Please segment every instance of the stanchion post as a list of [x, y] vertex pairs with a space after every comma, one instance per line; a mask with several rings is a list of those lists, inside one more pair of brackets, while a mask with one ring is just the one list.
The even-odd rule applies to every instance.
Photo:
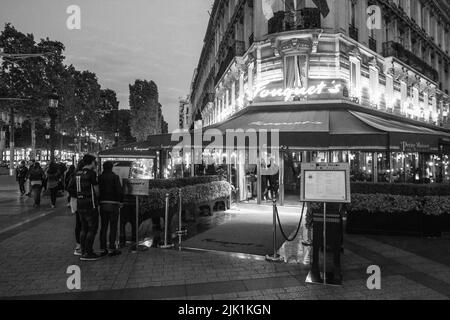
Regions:
[[326, 239], [326, 208], [327, 204], [325, 203], [324, 202], [324, 207], [323, 218], [324, 216], [323, 223], [323, 244], [324, 248], [323, 269], [324, 267], [323, 276], [323, 284], [326, 285], [327, 283], [327, 279], [326, 266], [327, 262], [326, 257], [327, 246]]
[[277, 253], [276, 237], [277, 225], [277, 214], [276, 199], [273, 199], [273, 256], [266, 256], [266, 260], [272, 262], [280, 262], [284, 261], [282, 257], [280, 257]]
[[178, 245], [179, 245], [178, 249], [181, 251], [182, 233], [182, 190], [180, 187], [179, 192], [179, 222], [178, 239], [179, 241]]
[[134, 253], [138, 253], [139, 249], [139, 240], [138, 242], [139, 236], [139, 196], [136, 195], [135, 198], [136, 198], [135, 203], [135, 215], [136, 223], [135, 221], [136, 234], [134, 250], [131, 251]]
[[164, 245], [160, 247], [163, 249], [168, 249], [173, 247], [173, 245], [169, 245], [168, 242], [168, 226], [169, 208], [169, 194], [166, 194], [165, 208], [165, 212], [164, 231]]

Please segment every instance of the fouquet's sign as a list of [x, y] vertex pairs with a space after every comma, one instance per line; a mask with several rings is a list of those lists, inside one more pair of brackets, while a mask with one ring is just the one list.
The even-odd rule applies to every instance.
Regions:
[[337, 95], [342, 92], [342, 84], [334, 80], [330, 82], [322, 81], [316, 84], [308, 86], [284, 88], [281, 83], [276, 83], [269, 81], [263, 82], [255, 86], [252, 94], [247, 93], [248, 100], [252, 101], [261, 100], [267, 101], [268, 100], [282, 100], [286, 102], [298, 99], [315, 97], [316, 99], [325, 98], [330, 98]]

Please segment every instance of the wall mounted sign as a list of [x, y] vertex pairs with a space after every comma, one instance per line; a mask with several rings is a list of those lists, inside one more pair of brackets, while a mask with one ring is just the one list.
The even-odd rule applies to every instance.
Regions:
[[420, 142], [411, 143], [406, 141], [402, 141], [400, 144], [400, 148], [402, 152], [424, 152], [429, 151], [431, 150], [431, 146], [429, 144], [425, 144]]
[[318, 83], [313, 85], [300, 87], [299, 86], [295, 87], [284, 88], [283, 84], [279, 82], [274, 83], [270, 81], [262, 82], [256, 85], [253, 91], [253, 95], [246, 94], [249, 101], [262, 100], [266, 101], [271, 100], [293, 101], [297, 98], [309, 98], [314, 97], [317, 99], [326, 98], [337, 95], [342, 92], [342, 84], [335, 80], [331, 81], [321, 81]]
[[350, 165], [347, 163], [307, 163], [301, 165], [301, 202], [316, 202], [339, 203], [351, 203], [350, 186]]

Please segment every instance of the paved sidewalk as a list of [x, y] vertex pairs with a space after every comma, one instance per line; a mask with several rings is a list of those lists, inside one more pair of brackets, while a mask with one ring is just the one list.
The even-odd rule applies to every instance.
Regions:
[[[346, 236], [343, 260], [344, 285], [340, 287], [324, 287], [320, 285], [306, 285], [305, 280], [309, 268], [301, 264], [270, 264], [261, 257], [204, 252], [182, 251], [153, 249], [137, 254], [124, 250], [121, 256], [92, 263], [82, 263], [73, 255], [74, 243], [73, 227], [75, 218], [64, 208], [59, 208], [55, 213], [14, 230], [0, 238], [0, 298], [62, 299], [334, 299], [450, 299], [450, 266], [448, 261], [438, 261], [390, 244], [389, 238], [377, 239], [361, 236]], [[382, 290], [371, 291], [366, 288], [367, 267], [375, 264], [382, 268]], [[82, 290], [74, 292], [68, 290], [66, 284], [67, 278], [66, 269], [72, 265], [80, 265]], [[449, 239], [440, 239], [426, 244], [429, 250], [448, 250]], [[423, 241], [411, 237], [411, 241]], [[443, 256], [449, 252], [440, 252]]]

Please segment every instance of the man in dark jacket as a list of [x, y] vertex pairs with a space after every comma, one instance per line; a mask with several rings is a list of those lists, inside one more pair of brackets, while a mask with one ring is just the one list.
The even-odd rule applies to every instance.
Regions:
[[[116, 256], [122, 254], [116, 247], [117, 232], [119, 215], [119, 209], [123, 202], [123, 192], [119, 176], [112, 171], [114, 165], [110, 162], [105, 162], [103, 166], [103, 172], [99, 178], [99, 190], [100, 210], [101, 220], [100, 243], [101, 255], [106, 256], [104, 255]], [[109, 253], [107, 249], [107, 240], [108, 226], [109, 228]]]
[[25, 164], [25, 161], [21, 161], [20, 165], [16, 168], [16, 179], [19, 184], [19, 185], [21, 196], [24, 196], [26, 192], [25, 187], [25, 183], [27, 178], [28, 170], [28, 169]]

